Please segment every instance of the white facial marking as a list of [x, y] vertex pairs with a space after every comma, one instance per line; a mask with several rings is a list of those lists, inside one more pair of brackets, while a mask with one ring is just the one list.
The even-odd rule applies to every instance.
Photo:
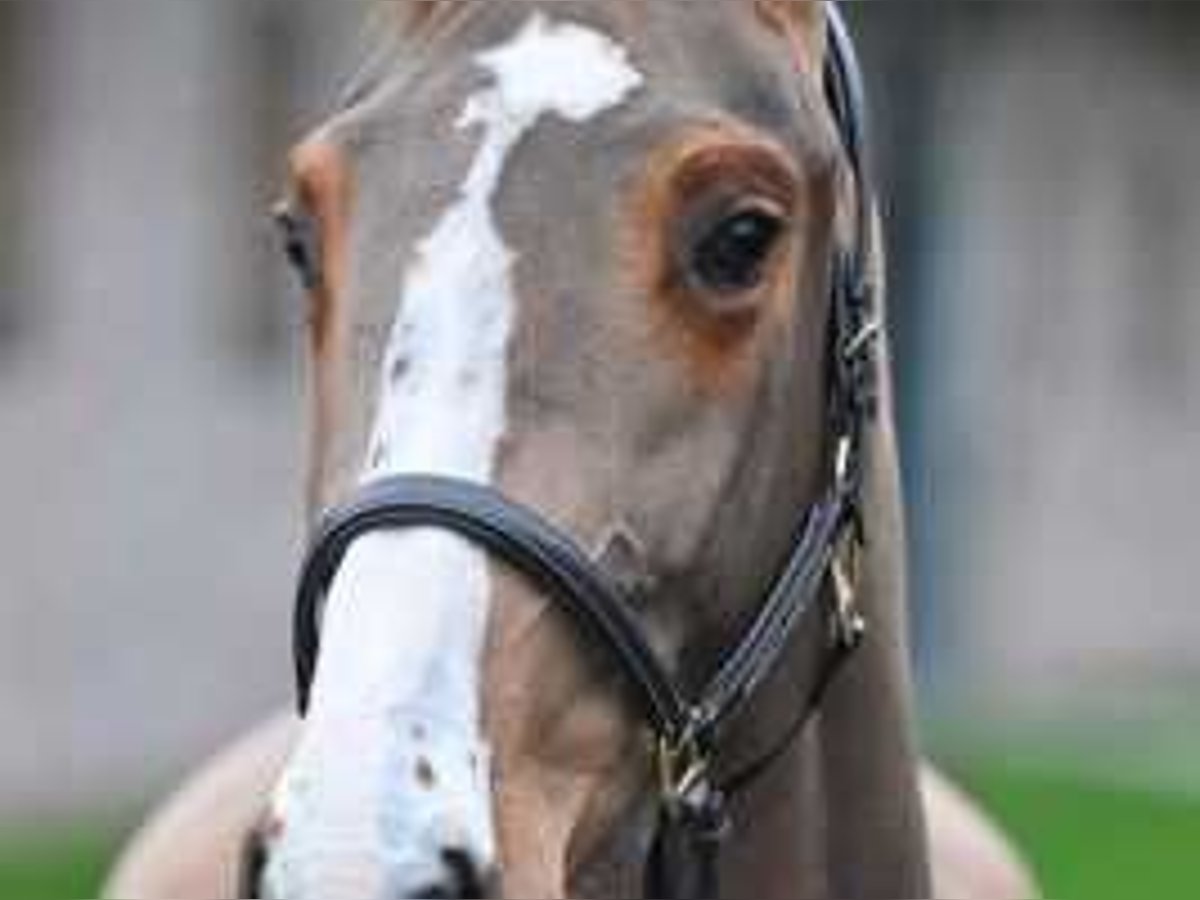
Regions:
[[[490, 591], [487, 556], [448, 531], [415, 530], [364, 537], [351, 548], [331, 588], [324, 624], [323, 647], [305, 733], [276, 795], [275, 812], [285, 827], [267, 869], [267, 887], [274, 896], [402, 896], [443, 879], [441, 850], [460, 847], [485, 864], [495, 860], [487, 750], [481, 736], [481, 669]], [[479, 55], [476, 62], [491, 75], [491, 85], [468, 99], [457, 127], [479, 131], [479, 148], [457, 200], [422, 242], [405, 284], [384, 365], [380, 405], [363, 481], [400, 473], [438, 474], [486, 483], [493, 479], [498, 447], [505, 431], [506, 359], [516, 305], [511, 275], [514, 257], [504, 241], [492, 207], [512, 152], [545, 116], [554, 114], [579, 124], [623, 102], [643, 81], [621, 47], [599, 32], [571, 23], [552, 23], [539, 11], [509, 43]]]

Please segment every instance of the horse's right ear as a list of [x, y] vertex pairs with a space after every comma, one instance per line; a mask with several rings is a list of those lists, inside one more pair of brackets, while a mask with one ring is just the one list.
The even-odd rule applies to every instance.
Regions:
[[826, 0], [753, 0], [760, 15], [766, 23], [783, 37], [790, 48], [793, 61], [799, 70], [819, 85], [823, 79], [826, 45]]
[[289, 157], [290, 185], [287, 199], [277, 209], [276, 216], [283, 226], [287, 252], [298, 269], [310, 296], [312, 323], [315, 337], [319, 342], [326, 333], [333, 302], [343, 294], [347, 269], [347, 235], [350, 200], [350, 181], [345, 153], [336, 141], [324, 134], [319, 133], [296, 146]]
[[[287, 199], [282, 206], [298, 225], [295, 252], [305, 254], [300, 273], [307, 283], [309, 348], [314, 364], [312, 396], [310, 467], [307, 489], [309, 510], [314, 513], [324, 506], [323, 492], [332, 455], [331, 437], [336, 431], [343, 390], [343, 370], [339, 362], [349, 342], [347, 313], [350, 257], [350, 224], [354, 191], [348, 152], [327, 127], [299, 144], [289, 156], [290, 182]], [[285, 225], [285, 240], [292, 240]]]

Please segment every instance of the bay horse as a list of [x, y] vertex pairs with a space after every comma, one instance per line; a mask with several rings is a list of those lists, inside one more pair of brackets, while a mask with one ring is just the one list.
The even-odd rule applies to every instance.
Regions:
[[301, 722], [287, 717], [213, 765], [143, 834], [109, 886], [113, 896], [411, 897], [803, 896], [1031, 896], [1032, 887], [1003, 843], [965, 799], [921, 769], [914, 734], [903, 608], [903, 532], [884, 318], [881, 239], [869, 179], [861, 88], [851, 42], [835, 6], [819, 2], [462, 2], [392, 3], [398, 52], [380, 58], [335, 116], [293, 154], [294, 199], [283, 215], [290, 253], [311, 293], [313, 541], [302, 572], [295, 627]]

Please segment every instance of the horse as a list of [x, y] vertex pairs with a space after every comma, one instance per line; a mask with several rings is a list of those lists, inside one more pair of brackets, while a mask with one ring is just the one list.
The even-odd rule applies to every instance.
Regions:
[[918, 759], [904, 621], [904, 540], [884, 299], [882, 234], [871, 188], [860, 78], [846, 27], [833, 3], [753, 0], [708, 3], [416, 1], [390, 4], [390, 44], [328, 121], [292, 154], [293, 192], [281, 218], [310, 299], [312, 542], [302, 568], [294, 626], [300, 716], [282, 715], [210, 766], [141, 834], [109, 883], [110, 896], [417, 897], [550, 896], [1033, 896], [1033, 882], [986, 817]]

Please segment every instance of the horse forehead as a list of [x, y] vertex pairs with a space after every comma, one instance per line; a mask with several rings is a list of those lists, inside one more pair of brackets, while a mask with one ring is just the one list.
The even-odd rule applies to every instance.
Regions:
[[[320, 130], [321, 135], [346, 150], [354, 173], [357, 220], [365, 225], [352, 237], [360, 260], [372, 260], [372, 273], [359, 273], [368, 291], [377, 273], [397, 278], [396, 266], [378, 264], [391, 258], [406, 267], [425, 230], [456, 201], [481, 145], [479, 128], [461, 127], [469, 104], [495, 85], [498, 49], [510, 49], [534, 16], [551, 23], [574, 25], [598, 36], [624, 54], [642, 82], [636, 92], [622, 98], [623, 120], [601, 118], [569, 123], [571, 131], [555, 128], [552, 141], [522, 142], [520, 167], [505, 159], [504, 185], [538, 190], [538, 205], [553, 218], [555, 211], [567, 215], [581, 193], [616, 196], [602, 186], [637, 164], [636, 157], [687, 116], [730, 111], [776, 133], [796, 132], [795, 107], [778, 80], [780, 59], [773, 57], [767, 31], [749, 3], [709, 0], [677, 3], [554, 2], [486, 3], [459, 27], [411, 41], [411, 51], [400, 55], [390, 76], [378, 79], [371, 92]], [[561, 166], [578, 168], [561, 190], [546, 190], [542, 181]], [[561, 159], [562, 140], [587, 143], [587, 163]], [[547, 115], [542, 123], [562, 124], [561, 116]], [[513, 65], [523, 61], [519, 54], [499, 60]], [[596, 141], [600, 127], [611, 132]]]
[[758, 14], [760, 0], [706, 0], [625, 2], [544, 0], [516, 2], [472, 2], [443, 28], [410, 35], [399, 43], [389, 42], [381, 55], [391, 63], [373, 62], [362, 81], [346, 90], [346, 106], [321, 131], [379, 135], [401, 121], [408, 129], [427, 130], [457, 113], [455, 104], [488, 82], [487, 55], [508, 44], [534, 16], [558, 23], [573, 23], [599, 35], [628, 52], [646, 81], [644, 94], [662, 94], [719, 104], [722, 92], [737, 91], [756, 79], [775, 54], [765, 38], [771, 30], [768, 17]]
[[[507, 14], [481, 18], [449, 36], [432, 36], [427, 43], [414, 47], [415, 59], [399, 59], [389, 76], [378, 80], [368, 94], [318, 128], [308, 143], [335, 146], [352, 175], [355, 215], [351, 239], [358, 271], [354, 281], [367, 290], [384, 274], [390, 282], [407, 266], [431, 226], [459, 201], [482, 150], [498, 150], [502, 186], [537, 178], [545, 155], [528, 139], [548, 123], [565, 124], [580, 134], [593, 134], [599, 113], [608, 111], [608, 90], [644, 73], [641, 61], [612, 23], [576, 12], [575, 4], [521, 3], [498, 4], [497, 10]], [[482, 108], [492, 101], [504, 81], [510, 94], [499, 101], [510, 104], [532, 103], [537, 108], [531, 121], [511, 121], [516, 141], [496, 141], [498, 124]], [[546, 66], [563, 65], [562, 51], [582, 56], [581, 65], [553, 92], [542, 89]], [[530, 24], [540, 18], [559, 40], [530, 40]], [[541, 199], [551, 207], [558, 206], [558, 194], [544, 191]], [[612, 156], [609, 151], [590, 143], [593, 159]], [[634, 92], [621, 91], [619, 106], [624, 106]], [[517, 154], [529, 165], [514, 165]]]
[[[331, 121], [322, 131], [352, 151], [358, 182], [370, 193], [400, 200], [408, 219], [426, 220], [438, 211], [422, 201], [452, 199], [479, 143], [479, 130], [461, 127], [465, 106], [495, 83], [498, 50], [512, 49], [513, 42], [534, 15], [557, 24], [570, 23], [594, 33], [626, 55], [641, 81], [638, 91], [622, 99], [622, 116], [572, 122], [572, 129], [554, 128], [552, 134], [586, 142], [588, 170], [612, 174], [682, 120], [721, 116], [744, 120], [795, 145], [804, 143], [783, 44], [768, 39], [770, 33], [748, 3], [706, 0], [678, 3], [646, 2], [638, 13], [621, 13], [627, 4], [602, 2], [568, 3], [558, 2], [478, 4], [488, 8], [462, 28], [414, 42], [389, 77], [380, 81], [368, 98]], [[507, 166], [507, 181], [542, 180], [555, 154], [563, 141], [521, 142], [523, 166]], [[544, 191], [543, 201], [553, 207], [572, 198], [573, 192]], [[505, 63], [537, 65], [536, 53], [517, 53]], [[546, 115], [540, 124], [562, 125], [562, 115]], [[587, 77], [567, 79], [587, 86]]]

